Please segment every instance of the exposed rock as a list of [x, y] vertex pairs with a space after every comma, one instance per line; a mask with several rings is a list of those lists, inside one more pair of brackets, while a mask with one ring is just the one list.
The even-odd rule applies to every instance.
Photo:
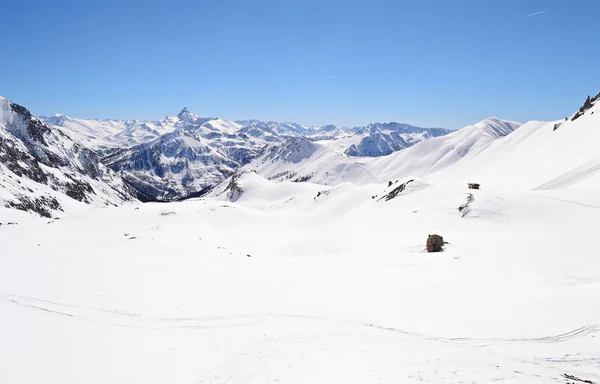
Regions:
[[470, 204], [475, 200], [473, 194], [469, 193], [467, 197], [467, 202], [464, 204], [460, 205], [458, 209], [461, 213], [463, 218], [467, 216], [471, 211]]
[[573, 384], [576, 382], [590, 384], [594, 384], [596, 383], [590, 380], [584, 379], [583, 379], [573, 375], [567, 374], [566, 373], [562, 375], [565, 379], [570, 380], [572, 380]]
[[57, 210], [61, 211], [63, 210], [59, 202], [54, 197], [48, 196], [31, 197], [20, 195], [14, 200], [5, 202], [6, 208], [12, 208], [20, 210], [34, 212], [43, 217], [50, 218], [52, 217], [52, 213]]
[[323, 190], [325, 191], [319, 191], [314, 199], [316, 201], [319, 197], [323, 195], [324, 196], [329, 194], [329, 191], [327, 190]]
[[310, 174], [302, 176], [295, 178], [297, 179], [292, 180], [292, 182], [298, 183], [302, 182], [306, 182], [310, 180], [313, 176], [313, 174]]
[[233, 201], [237, 201], [242, 194], [243, 194], [243, 190], [239, 184], [238, 181], [242, 174], [243, 173], [235, 171], [231, 177], [229, 182], [225, 190], [226, 191], [228, 200]]
[[476, 190], [480, 189], [480, 184], [476, 183], [468, 183], [468, 188], [471, 189], [476, 189]]
[[442, 252], [443, 250], [444, 240], [442, 236], [435, 234], [431, 235], [429, 235], [427, 241], [426, 246], [427, 252]]
[[583, 106], [578, 110], [572, 118], [571, 121], [574, 121], [585, 114], [586, 111], [592, 108], [596, 101], [600, 99], [600, 93], [599, 93], [591, 99], [589, 95], [588, 96], [585, 101]]
[[378, 201], [385, 199], [385, 201], [388, 201], [395, 198], [402, 192], [406, 189], [406, 186], [410, 183], [414, 181], [414, 179], [411, 179], [401, 184], [397, 187], [377, 200]]

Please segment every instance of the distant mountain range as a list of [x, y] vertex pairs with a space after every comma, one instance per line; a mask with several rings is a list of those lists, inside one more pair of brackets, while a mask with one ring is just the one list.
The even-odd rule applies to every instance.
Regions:
[[364, 127], [349, 128], [334, 126], [313, 127], [294, 123], [251, 120], [230, 121], [218, 118], [201, 117], [184, 108], [176, 115], [157, 121], [122, 120], [82, 120], [59, 114], [42, 119], [34, 117], [27, 109], [0, 97], [0, 205], [33, 212], [49, 217], [60, 211], [74, 211], [86, 205], [117, 205], [129, 200], [168, 201], [202, 195], [231, 176], [237, 170], [251, 172], [275, 182], [309, 182], [332, 185], [347, 182], [356, 184], [383, 183], [405, 176], [433, 177], [450, 182], [473, 180], [491, 183], [518, 182], [531, 188], [546, 189], [584, 183], [600, 175], [600, 157], [597, 153], [599, 96], [589, 99], [572, 117], [556, 122], [530, 122], [524, 125], [496, 118], [491, 118], [456, 131], [434, 128], [423, 128], [397, 123], [374, 123]]
[[217, 184], [237, 169], [249, 163], [263, 153], [266, 147], [274, 143], [285, 143], [292, 138], [314, 142], [333, 141], [345, 146], [343, 150], [348, 156], [384, 156], [429, 138], [449, 133], [450, 131], [437, 128], [420, 128], [405, 124], [391, 123], [377, 123], [362, 127], [347, 128], [330, 125], [319, 127], [302, 125], [297, 123], [251, 120], [230, 121], [217, 118], [201, 117], [184, 108], [179, 114], [156, 121], [124, 120], [89, 120], [77, 119], [59, 114], [45, 118], [45, 122], [66, 134], [81, 145], [96, 150], [106, 165], [121, 175], [128, 185], [133, 186], [139, 199], [165, 201], [197, 195]]

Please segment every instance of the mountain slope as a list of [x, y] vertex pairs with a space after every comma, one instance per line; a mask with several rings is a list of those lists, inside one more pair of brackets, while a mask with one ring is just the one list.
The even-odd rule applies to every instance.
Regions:
[[600, 96], [585, 110], [574, 120], [551, 122], [543, 122], [533, 121], [526, 124], [505, 138], [491, 144], [486, 150], [469, 157], [452, 169], [439, 176], [441, 180], [458, 182], [472, 180], [494, 188], [543, 189], [558, 189], [574, 187], [581, 188], [600, 188], [600, 155], [597, 144], [600, 140]]
[[492, 142], [519, 127], [519, 123], [509, 122], [495, 118], [491, 118], [446, 135], [424, 140], [410, 147], [386, 156], [374, 157], [355, 157], [343, 152], [343, 147], [348, 139], [312, 142], [307, 138], [289, 138], [285, 143], [275, 143], [264, 149], [258, 157], [244, 168], [257, 171], [261, 175], [272, 180], [283, 181], [288, 180], [309, 181], [330, 185], [348, 181], [357, 184], [377, 182], [381, 183], [407, 176], [424, 176], [447, 167], [463, 159], [468, 153], [480, 151]]
[[0, 205], [34, 212], [49, 217], [56, 211], [65, 210], [65, 205], [71, 205], [76, 202], [88, 203], [116, 204], [132, 198], [131, 192], [116, 174], [102, 164], [94, 152], [81, 146], [73, 141], [60, 130], [51, 128], [40, 120], [32, 116], [27, 109], [0, 97]]
[[293, 181], [298, 182], [309, 181], [321, 184], [332, 185], [344, 182], [366, 183], [376, 181], [375, 177], [371, 171], [363, 165], [364, 161], [358, 158], [352, 158], [326, 144], [319, 142], [314, 142], [304, 137], [290, 137], [285, 142], [272, 144], [264, 148], [253, 161], [243, 168], [247, 170], [253, 170], [265, 178], [276, 181]]
[[483, 150], [494, 141], [503, 137], [518, 128], [522, 124], [494, 118], [490, 118], [476, 124], [462, 128], [447, 135], [423, 141], [409, 148], [386, 157], [375, 159], [369, 165], [380, 178], [395, 178], [399, 176], [424, 176], [447, 168], [462, 160], [469, 154]]
[[173, 130], [176, 122], [167, 118], [164, 120], [154, 122], [134, 120], [108, 120], [79, 119], [59, 114], [49, 117], [44, 120], [47, 124], [60, 129], [74, 140], [82, 145], [91, 148], [100, 148], [107, 147], [111, 148], [132, 146], [153, 140], [161, 135]]
[[251, 161], [261, 148], [267, 144], [267, 139], [263, 136], [250, 137], [250, 131], [244, 132], [237, 123], [221, 119], [207, 119], [185, 116], [175, 126], [174, 131], [161, 136], [154, 140], [134, 147], [115, 151], [103, 159], [112, 169], [121, 173], [124, 178], [140, 192], [139, 197], [145, 200], [172, 200], [196, 195], [217, 184], [231, 174], [234, 170]]
[[452, 131], [440, 128], [421, 128], [406, 124], [392, 122], [390, 123], [379, 123], [371, 124], [357, 131], [355, 135], [361, 139], [347, 148], [345, 153], [350, 156], [360, 157], [361, 156], [374, 157], [385, 156], [397, 151], [407, 148], [421, 141], [445, 135]]

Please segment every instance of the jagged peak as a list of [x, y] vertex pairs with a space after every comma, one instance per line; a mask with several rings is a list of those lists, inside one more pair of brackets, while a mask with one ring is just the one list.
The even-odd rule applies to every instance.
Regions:
[[181, 120], [188, 120], [194, 117], [194, 116], [189, 110], [187, 107], [184, 107], [177, 115], [177, 117]]

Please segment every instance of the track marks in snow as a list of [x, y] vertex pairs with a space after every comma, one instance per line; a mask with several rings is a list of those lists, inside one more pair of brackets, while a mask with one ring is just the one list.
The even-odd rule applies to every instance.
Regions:
[[565, 188], [580, 182], [600, 172], [600, 159], [596, 159], [565, 173], [560, 176], [537, 187], [533, 190], [539, 190], [560, 189]]
[[600, 323], [584, 326], [561, 334], [541, 337], [525, 338], [479, 338], [457, 337], [438, 337], [372, 323], [365, 323], [360, 321], [299, 314], [274, 313], [233, 315], [218, 317], [159, 317], [147, 316], [137, 313], [132, 313], [121, 310], [76, 306], [7, 293], [0, 293], [0, 300], [5, 302], [35, 310], [52, 315], [58, 315], [78, 320], [94, 322], [107, 325], [145, 329], [163, 330], [172, 329], [209, 329], [240, 326], [248, 326], [262, 324], [275, 319], [291, 319], [303, 321], [324, 322], [371, 328], [381, 331], [397, 333], [406, 336], [435, 342], [469, 344], [528, 343], [558, 343], [589, 336], [600, 332]]
[[539, 196], [546, 199], [553, 200], [561, 202], [566, 203], [577, 205], [590, 208], [599, 209], [600, 209], [600, 207], [583, 203], [567, 200], [549, 197], [547, 196]]

